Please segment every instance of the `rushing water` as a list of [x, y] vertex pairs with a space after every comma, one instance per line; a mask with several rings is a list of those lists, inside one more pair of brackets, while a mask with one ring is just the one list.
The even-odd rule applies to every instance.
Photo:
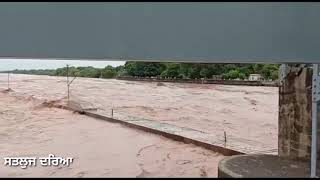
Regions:
[[224, 157], [221, 154], [189, 144], [186, 144], [164, 138], [160, 136], [126, 127], [116, 123], [110, 123], [60, 109], [52, 108], [43, 108], [38, 106], [34, 106], [31, 101], [27, 101], [12, 97], [13, 93], [0, 93], [0, 153], [1, 159], [5, 157], [23, 157], [28, 154], [36, 158], [53, 154], [60, 157], [70, 157], [74, 158], [74, 162], [68, 167], [63, 167], [62, 163], [59, 167], [41, 167], [39, 162], [36, 167], [24, 168], [0, 165], [0, 177], [206, 177], [217, 177], [218, 162]]
[[[222, 139], [225, 131], [228, 141], [228, 145], [239, 148], [257, 149], [260, 152], [277, 152], [278, 122], [278, 87], [272, 87], [237, 86], [210, 84], [164, 83], [160, 86], [155, 82], [145, 82], [125, 81], [113, 79], [85, 78], [78, 77], [72, 84], [70, 88], [70, 97], [72, 101], [80, 104], [83, 109], [97, 109], [97, 113], [103, 115], [110, 116], [113, 108], [113, 117], [120, 119], [125, 119], [133, 117], [136, 119], [146, 119], [160, 123], [164, 123], [184, 128], [188, 128], [203, 132], [214, 138], [206, 139], [209, 141], [216, 141]], [[10, 76], [10, 87], [13, 91], [10, 95], [31, 99], [52, 100], [56, 101], [65, 99], [67, 95], [66, 77], [43, 76], [12, 74]], [[0, 74], [0, 91], [7, 88], [7, 74]]]

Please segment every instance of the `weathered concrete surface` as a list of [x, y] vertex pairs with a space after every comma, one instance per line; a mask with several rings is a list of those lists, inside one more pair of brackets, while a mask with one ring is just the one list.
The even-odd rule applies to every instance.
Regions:
[[279, 133], [278, 148], [280, 156], [287, 156], [299, 158], [310, 158], [311, 146], [311, 112], [312, 104], [311, 100], [312, 96], [312, 68], [302, 68], [301, 71], [294, 71], [289, 73], [285, 79], [284, 83], [279, 89]]
[[[310, 177], [310, 162], [306, 160], [299, 160], [299, 161], [285, 157], [281, 157], [274, 155], [237, 155], [235, 156], [227, 157], [219, 162], [218, 171], [218, 177], [223, 178], [228, 178], [232, 177], [237, 178], [250, 178], [257, 177], [255, 178], [261, 177], [259, 178], [268, 177], [278, 177], [285, 178], [292, 177], [290, 178], [305, 177]], [[318, 169], [318, 174], [320, 171], [320, 169]]]

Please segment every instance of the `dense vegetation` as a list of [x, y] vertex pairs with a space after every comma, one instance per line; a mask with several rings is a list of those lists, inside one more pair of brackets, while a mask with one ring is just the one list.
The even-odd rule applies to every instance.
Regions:
[[210, 79], [214, 75], [221, 75], [223, 79], [247, 79], [250, 74], [261, 74], [264, 79], [268, 79], [277, 80], [278, 76], [279, 65], [275, 64], [204, 64], [182, 63], [157, 63], [135, 62], [128, 62], [125, 64], [125, 68], [127, 75], [132, 76], [144, 77], [159, 76], [163, 78], [178, 78], [193, 79], [206, 78]]
[[[205, 64], [183, 63], [167, 63], [145, 62], [126, 62], [124, 66], [113, 67], [111, 66], [106, 66], [105, 68], [83, 67], [69, 67], [69, 75], [72, 76], [96, 78], [114, 78], [120, 76], [149, 77], [173, 78], [196, 79], [205, 78], [209, 79], [216, 75], [220, 75], [222, 79], [247, 79], [250, 74], [261, 74], [264, 79], [269, 79], [274, 80], [278, 79], [278, 75], [279, 65], [275, 64]], [[65, 67], [63, 68], [59, 68], [55, 70], [18, 70], [10, 71], [11, 73], [30, 74], [42, 75], [63, 76], [67, 76], [67, 68]]]
[[45, 75], [56, 76], [67, 76], [67, 72], [69, 71], [69, 76], [85, 77], [94, 78], [114, 78], [124, 70], [124, 66], [113, 67], [109, 65], [104, 68], [95, 68], [90, 66], [86, 67], [68, 67], [68, 71], [66, 67], [60, 68], [53, 70], [47, 70], [49, 69], [43, 70], [18, 70], [18, 69], [11, 71], [2, 71], [2, 73], [6, 73], [21, 74]]

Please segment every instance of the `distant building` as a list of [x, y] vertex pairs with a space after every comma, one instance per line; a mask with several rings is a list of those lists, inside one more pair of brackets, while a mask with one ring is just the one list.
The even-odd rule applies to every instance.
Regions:
[[222, 75], [212, 75], [212, 79], [215, 80], [222, 80]]
[[261, 75], [262, 74], [250, 74], [249, 77], [249, 81], [259, 81], [263, 79]]

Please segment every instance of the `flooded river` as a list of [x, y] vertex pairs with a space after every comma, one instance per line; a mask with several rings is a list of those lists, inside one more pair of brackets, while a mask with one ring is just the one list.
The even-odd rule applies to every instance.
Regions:
[[[1, 161], [0, 170], [0, 177], [217, 177], [217, 170], [218, 162], [224, 157], [221, 154], [192, 145], [174, 141], [157, 135], [126, 127], [116, 124], [99, 120], [66, 110], [39, 106], [35, 99], [20, 99], [12, 96], [6, 93], [0, 92], [0, 157]], [[49, 154], [53, 154], [57, 157], [70, 157], [74, 159], [69, 166], [60, 165], [42, 167], [38, 159], [36, 166], [29, 166], [24, 169], [20, 166], [16, 167], [4, 166], [4, 158], [9, 157], [48, 157]]]
[[[77, 78], [72, 82], [70, 90], [71, 93], [70, 100], [79, 103], [83, 108], [92, 109], [96, 109], [100, 113], [110, 116], [113, 108], [114, 117], [122, 117], [129, 116], [163, 122], [177, 126], [182, 127], [190, 128], [207, 133], [223, 137], [225, 131], [228, 139], [229, 136], [237, 139], [237, 141], [249, 144], [253, 146], [263, 146], [276, 152], [277, 148], [278, 122], [278, 87], [270, 87], [237, 86], [208, 84], [195, 84], [167, 83], [159, 84], [155, 82], [139, 82], [108, 79]], [[67, 95], [66, 77], [59, 77], [10, 74], [10, 88], [14, 91], [10, 94], [23, 99], [50, 100], [58, 100], [65, 102]], [[7, 74], [0, 74], [0, 90], [7, 88]]]

